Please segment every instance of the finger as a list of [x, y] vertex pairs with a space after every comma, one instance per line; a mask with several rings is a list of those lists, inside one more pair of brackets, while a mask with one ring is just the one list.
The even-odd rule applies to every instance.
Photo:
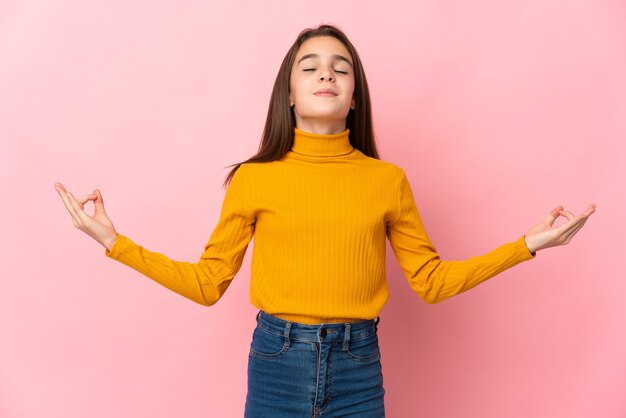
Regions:
[[89, 218], [85, 213], [84, 211], [75, 198], [70, 192], [67, 192], [71, 205], [75, 212], [77, 216], [79, 223], [80, 226], [83, 226], [89, 219]]
[[587, 217], [581, 215], [581, 216], [575, 218], [560, 226], [557, 230], [558, 235], [562, 237], [570, 233], [570, 231], [576, 228], [582, 227], [586, 221]]
[[558, 212], [563, 216], [564, 216], [570, 221], [577, 218], [576, 217], [576, 216], [571, 213], [570, 211], [562, 210]]
[[569, 226], [566, 229], [574, 225], [568, 225], [569, 222], [574, 221], [586, 220], [591, 214], [595, 212], [595, 205], [591, 204], [593, 205], [589, 205], [584, 213], [578, 216], [574, 216], [571, 212], [563, 210], [559, 211], [561, 212], [559, 213], [568, 218], [568, 222], [568, 223], [564, 224], [563, 226], [567, 225]]
[[559, 216], [559, 211], [564, 209], [564, 208], [561, 204], [550, 211], [550, 214], [557, 217]]
[[569, 243], [570, 241], [577, 232], [584, 226], [585, 222], [585, 221], [579, 223], [574, 227], [566, 232], [562, 237], [563, 240], [565, 244]]
[[99, 189], [93, 190], [96, 197], [94, 201], [95, 208], [95, 212], [96, 214], [101, 212], [106, 214], [105, 210], [104, 205], [103, 199]]
[[551, 226], [553, 225], [556, 219], [560, 216], [560, 212], [563, 208], [563, 206], [559, 205], [550, 211], [548, 215], [544, 218], [543, 222], [548, 225]]
[[66, 192], [66, 191], [63, 185], [59, 182], [55, 182], [55, 190], [59, 191], [60, 190], [64, 192]]
[[97, 197], [92, 193], [93, 194], [84, 195], [77, 199], [77, 201], [81, 206], [81, 207], [87, 202], [90, 200], [95, 200]]
[[55, 185], [55, 189], [64, 202], [65, 203], [66, 201], [69, 205], [69, 201], [67, 199], [67, 195], [66, 197], [67, 192], [63, 186], [59, 183], [56, 183]]
[[587, 217], [594, 213], [596, 209], [596, 205], [594, 204], [590, 204], [592, 205], [589, 205], [583, 214], [583, 215]]
[[66, 208], [72, 217], [75, 226], [79, 226], [76, 223], [79, 222], [79, 218], [74, 208], [68, 195], [69, 193], [64, 189], [62, 185], [57, 189], [57, 191], [63, 201]]

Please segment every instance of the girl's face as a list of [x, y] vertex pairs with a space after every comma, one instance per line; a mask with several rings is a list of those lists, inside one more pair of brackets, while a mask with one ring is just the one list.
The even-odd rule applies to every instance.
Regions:
[[308, 132], [321, 133], [339, 133], [346, 129], [346, 119], [350, 109], [354, 109], [355, 103], [353, 96], [354, 90], [354, 75], [352, 65], [352, 59], [347, 49], [342, 42], [331, 36], [318, 36], [306, 40], [300, 47], [291, 70], [290, 83], [290, 103], [294, 111], [297, 128]]

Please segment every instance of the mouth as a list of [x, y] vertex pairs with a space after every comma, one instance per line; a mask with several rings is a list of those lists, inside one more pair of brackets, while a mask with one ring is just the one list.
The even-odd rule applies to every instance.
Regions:
[[332, 97], [337, 96], [337, 94], [334, 90], [330, 89], [320, 89], [314, 93], [314, 95], [322, 97]]

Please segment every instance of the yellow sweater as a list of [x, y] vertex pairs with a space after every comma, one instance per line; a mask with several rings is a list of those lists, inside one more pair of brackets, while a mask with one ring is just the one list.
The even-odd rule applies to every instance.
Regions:
[[162, 254], [148, 251], [120, 233], [107, 256], [135, 269], [166, 287], [200, 304], [210, 306], [219, 300], [240, 268], [249, 243], [254, 236], [249, 299], [254, 306], [280, 318], [304, 323], [345, 322], [376, 318], [389, 298], [385, 268], [387, 238], [411, 288], [428, 303], [436, 303], [467, 290], [519, 263], [535, 257], [527, 249], [523, 236], [484, 255], [461, 261], [442, 261], [424, 229], [405, 171], [394, 164], [369, 157], [352, 147], [349, 141], [349, 130], [333, 135], [312, 134], [296, 129], [293, 147], [282, 160], [265, 163], [246, 163], [239, 167], [226, 191], [218, 222], [197, 263], [174, 261]]

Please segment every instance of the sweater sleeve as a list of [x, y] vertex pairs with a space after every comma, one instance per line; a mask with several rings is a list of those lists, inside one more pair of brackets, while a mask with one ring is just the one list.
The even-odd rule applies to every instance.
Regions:
[[416, 207], [411, 187], [403, 170], [399, 183], [397, 216], [387, 224], [387, 236], [400, 266], [413, 290], [425, 301], [432, 304], [437, 303], [474, 287], [500, 273], [524, 261], [534, 258], [536, 254], [531, 254], [525, 243], [524, 236], [512, 242], [505, 244], [486, 254], [461, 261], [442, 261], [428, 236]]
[[241, 166], [232, 178], [226, 191], [219, 220], [198, 262], [194, 263], [173, 260], [162, 254], [150, 251], [136, 244], [129, 238], [119, 233], [111, 250], [105, 250], [105, 255], [134, 269], [171, 290], [200, 304], [208, 306], [215, 304], [225, 292], [241, 266], [248, 245], [254, 234], [255, 219], [250, 215], [250, 210], [244, 203], [241, 190], [242, 180], [239, 174]]

